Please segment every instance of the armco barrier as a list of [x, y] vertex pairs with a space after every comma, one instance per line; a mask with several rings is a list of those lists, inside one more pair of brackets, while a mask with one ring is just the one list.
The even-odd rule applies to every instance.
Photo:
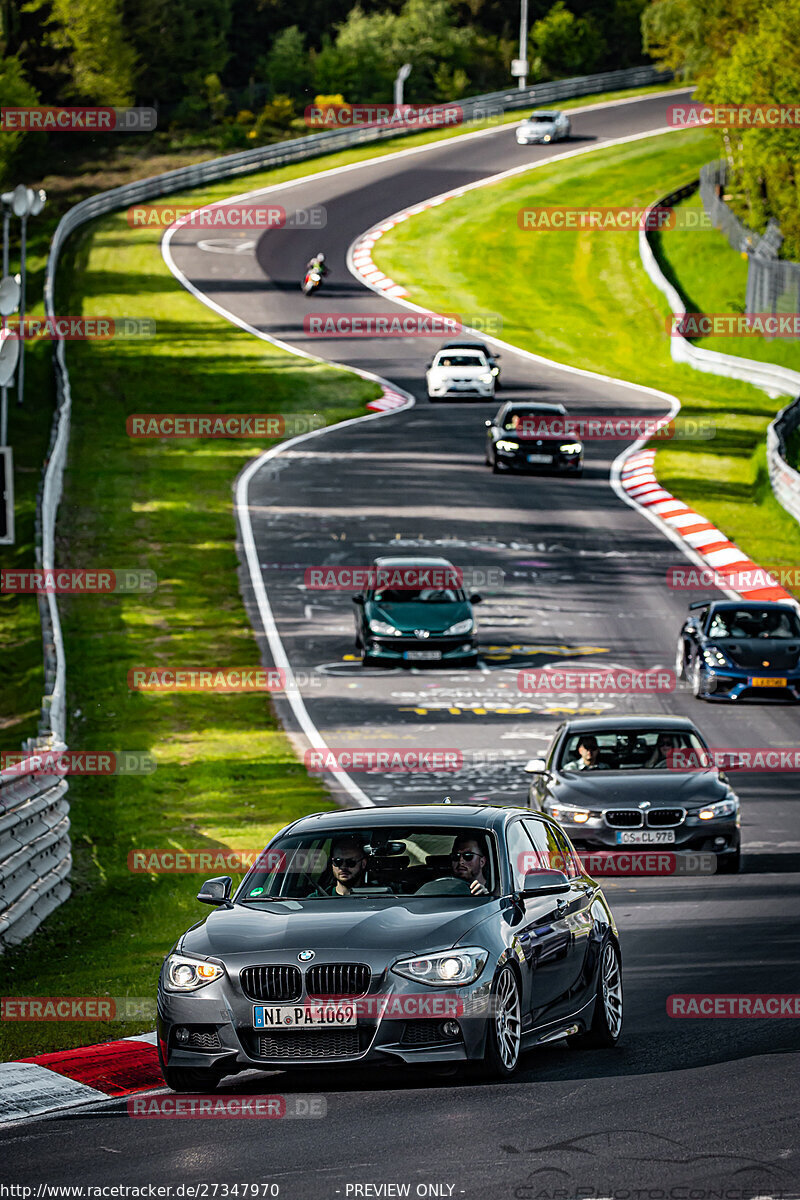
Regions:
[[[34, 773], [35, 761], [29, 758], [17, 768], [0, 772], [0, 952], [22, 941], [57, 907], [67, 899], [70, 891], [68, 877], [71, 867], [71, 854], [66, 780], [58, 772], [42, 775]], [[50, 749], [61, 749], [56, 743]]]
[[[15, 778], [11, 780], [0, 774], [0, 950], [26, 937], [69, 893], [70, 852], [65, 779]], [[60, 220], [51, 243], [44, 284], [45, 311], [52, 317], [59, 257], [69, 234], [91, 220], [134, 203], [287, 164], [409, 133], [407, 129], [373, 125], [319, 133], [266, 147], [260, 147], [185, 167], [97, 194], [72, 207]], [[641, 67], [497, 92], [458, 101], [466, 121], [489, 118], [508, 110], [611, 90], [640, 87], [670, 81], [672, 73]], [[58, 341], [54, 353], [57, 402], [47, 460], [37, 506], [37, 565], [46, 569], [55, 568], [55, 529], [70, 431], [71, 393], [63, 341]], [[44, 652], [45, 686], [39, 731], [41, 741], [27, 745], [27, 751], [66, 744], [66, 664], [56, 595], [39, 596]]]
[[[760, 388], [772, 397], [800, 394], [800, 373], [777, 365], [746, 359], [696, 347], [683, 336], [671, 336], [670, 351], [674, 361], [687, 363], [698, 370], [748, 382]], [[794, 427], [789, 422], [800, 423], [800, 413], [792, 415], [793, 405], [789, 405], [768, 425], [766, 443], [768, 469], [773, 491], [780, 504], [800, 522], [800, 477], [783, 458], [785, 451], [782, 434]], [[667, 299], [673, 314], [686, 314], [686, 308], [680, 295], [661, 271], [650, 241], [651, 236], [644, 220], [639, 233], [639, 248], [641, 261], [650, 279]], [[652, 203], [651, 208], [670, 207], [694, 192], [698, 185], [695, 181]]]

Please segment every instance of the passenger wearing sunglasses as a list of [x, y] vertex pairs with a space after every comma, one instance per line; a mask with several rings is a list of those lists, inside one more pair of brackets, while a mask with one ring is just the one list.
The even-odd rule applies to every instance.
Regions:
[[469, 884], [470, 892], [474, 895], [489, 895], [484, 872], [487, 861], [487, 855], [475, 838], [469, 835], [461, 835], [455, 840], [451, 854], [452, 873], [457, 879], [462, 879]]
[[349, 896], [353, 887], [360, 887], [364, 885], [364, 879], [367, 863], [367, 858], [362, 844], [356, 839], [344, 837], [336, 840], [332, 845], [330, 863], [335, 885], [331, 895]]

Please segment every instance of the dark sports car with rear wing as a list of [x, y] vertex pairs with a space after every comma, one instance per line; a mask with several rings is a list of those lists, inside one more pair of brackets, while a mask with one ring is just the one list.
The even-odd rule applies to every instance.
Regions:
[[756, 700], [774, 703], [800, 703], [800, 620], [796, 606], [772, 601], [717, 601], [696, 601], [689, 606], [690, 613], [680, 632], [676, 649], [676, 675], [689, 680], [695, 696], [703, 700], [730, 701]]
[[583, 870], [566, 836], [553, 820], [525, 809], [443, 804], [327, 812], [302, 818], [279, 832], [232, 897], [230, 876], [206, 881], [197, 898], [215, 910], [181, 936], [163, 964], [158, 991], [158, 1050], [166, 1084], [178, 1091], [209, 1090], [225, 1076], [244, 1070], [352, 1065], [472, 1064], [489, 1076], [510, 1076], [526, 1048], [567, 1038], [573, 1045], [614, 1045], [622, 1026], [621, 958], [616, 925], [600, 887]]

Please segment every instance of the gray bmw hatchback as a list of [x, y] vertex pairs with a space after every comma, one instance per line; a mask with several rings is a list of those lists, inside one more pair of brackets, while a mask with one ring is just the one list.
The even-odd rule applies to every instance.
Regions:
[[181, 936], [163, 964], [158, 989], [158, 1049], [165, 1082], [176, 1091], [207, 1091], [227, 1075], [250, 1069], [321, 1067], [343, 1064], [477, 1064], [489, 1077], [511, 1076], [523, 1050], [565, 1038], [571, 1044], [611, 1046], [619, 1039], [622, 1023], [621, 957], [616, 925], [599, 885], [585, 873], [561, 826], [542, 814], [502, 807], [444, 804], [328, 812], [306, 817], [286, 827], [272, 841], [232, 897], [230, 876], [208, 880], [197, 897], [215, 910]]

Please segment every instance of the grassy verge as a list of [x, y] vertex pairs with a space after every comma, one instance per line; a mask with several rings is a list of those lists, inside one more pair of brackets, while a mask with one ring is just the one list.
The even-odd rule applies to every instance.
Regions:
[[[258, 650], [238, 590], [231, 484], [240, 468], [264, 446], [260, 441], [178, 440], [130, 441], [125, 417], [133, 412], [318, 413], [330, 422], [361, 413], [378, 388], [349, 374], [287, 355], [237, 330], [190, 297], [169, 274], [161, 259], [157, 232], [129, 229], [122, 214], [98, 221], [73, 246], [73, 269], [64, 273], [64, 311], [154, 317], [159, 335], [150, 341], [71, 344], [68, 349], [74, 404], [70, 457], [59, 527], [59, 562], [74, 566], [136, 567], [154, 570], [160, 584], [154, 594], [64, 598], [61, 605], [68, 665], [69, 742], [76, 749], [135, 749], [152, 751], [159, 767], [152, 775], [73, 779], [70, 791], [74, 853], [73, 896], [27, 944], [4, 957], [7, 995], [103, 995], [152, 998], [160, 960], [177, 934], [203, 913], [193, 898], [202, 877], [129, 873], [126, 856], [135, 848], [259, 848], [279, 827], [303, 813], [331, 806], [324, 788], [299, 765], [263, 694], [145, 694], [128, 691], [127, 672], [135, 666], [257, 666]], [[7, 1023], [3, 1028], [3, 1056], [12, 1057], [135, 1031], [150, 1023], [141, 1019], [112, 1025]]]
[[[503, 340], [562, 362], [662, 389], [680, 397], [685, 415], [714, 420], [716, 435], [712, 441], [674, 443], [658, 451], [656, 470], [665, 487], [706, 514], [761, 565], [777, 567], [795, 564], [800, 554], [800, 530], [773, 498], [766, 473], [763, 444], [767, 423], [782, 404], [746, 384], [705, 375], [671, 361], [666, 330], [667, 306], [641, 267], [636, 232], [534, 231], [519, 228], [518, 213], [521, 208], [565, 204], [576, 207], [643, 205], [696, 177], [700, 166], [713, 155], [713, 142], [703, 130], [677, 133], [604, 149], [469, 193], [421, 213], [383, 236], [373, 254], [379, 266], [409, 289], [411, 300], [440, 312], [503, 313]], [[685, 232], [687, 255], [699, 235]]]
[[[681, 295], [689, 311], [705, 313], [744, 313], [746, 308], [747, 256], [734, 251], [725, 236], [718, 230], [706, 230], [691, 237], [678, 229], [661, 231], [657, 238], [657, 249], [662, 269]], [[800, 342], [781, 338], [769, 339], [760, 335], [745, 337], [709, 337], [693, 339], [695, 346], [723, 353], [777, 364], [800, 372]], [[702, 205], [699, 194], [695, 195], [675, 206], [679, 221], [682, 213], [702, 213]]]

